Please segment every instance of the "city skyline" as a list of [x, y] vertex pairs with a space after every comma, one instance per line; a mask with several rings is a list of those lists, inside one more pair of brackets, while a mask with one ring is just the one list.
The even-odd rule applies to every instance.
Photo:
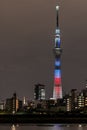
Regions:
[[62, 62], [61, 68], [62, 70], [62, 78], [63, 94], [73, 88], [82, 89], [85, 85], [85, 81], [87, 78], [87, 63], [86, 59], [87, 51], [87, 35], [86, 37], [87, 31], [87, 17], [86, 19], [87, 10], [86, 6], [87, 2], [84, 0], [71, 0], [64, 1], [50, 0], [46, 1], [42, 0], [31, 0], [29, 1], [25, 0], [14, 1], [8, 0], [6, 1], [0, 1], [0, 18], [1, 16], [0, 25], [0, 90], [0, 99], [6, 98], [11, 96], [14, 91], [16, 91], [19, 97], [27, 96], [27, 98], [33, 98], [34, 85], [38, 83], [44, 84], [46, 87], [46, 97], [52, 97], [53, 84], [54, 76], [54, 58], [53, 53], [55, 33], [56, 22], [56, 17], [55, 6], [58, 5], [60, 6], [60, 16], [59, 20], [61, 32], [61, 44], [63, 49], [63, 53], [61, 58]]

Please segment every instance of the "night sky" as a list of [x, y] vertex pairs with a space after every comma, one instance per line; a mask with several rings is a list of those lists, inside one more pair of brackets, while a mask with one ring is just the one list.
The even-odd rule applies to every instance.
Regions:
[[18, 97], [21, 98], [25, 96], [29, 99], [33, 99], [34, 85], [38, 83], [44, 84], [46, 88], [46, 98], [52, 97], [53, 84], [54, 72], [54, 57], [53, 53], [55, 33], [56, 23], [56, 14], [55, 7], [58, 3], [60, 5], [59, 20], [61, 32], [61, 46], [63, 49], [62, 58], [61, 56], [62, 66], [61, 65], [62, 73], [62, 79], [63, 93], [67, 93], [73, 88], [80, 90], [85, 88], [85, 81], [87, 78], [87, 0], [59, 0], [61, 1], [53, 0], [0, 0], [0, 100], [5, 99], [8, 97], [11, 97], [14, 92], [17, 92]]

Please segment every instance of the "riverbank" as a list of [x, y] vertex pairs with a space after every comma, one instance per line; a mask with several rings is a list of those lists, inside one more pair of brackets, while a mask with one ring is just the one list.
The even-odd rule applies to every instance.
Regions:
[[39, 115], [25, 114], [21, 115], [23, 114], [6, 114], [4, 115], [0, 115], [0, 123], [87, 123], [87, 116], [85, 115], [64, 115], [66, 114], [58, 115], [45, 115], [43, 114]]

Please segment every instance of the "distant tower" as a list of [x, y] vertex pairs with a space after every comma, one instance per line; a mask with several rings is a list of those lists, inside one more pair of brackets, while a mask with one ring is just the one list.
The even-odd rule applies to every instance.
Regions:
[[60, 46], [61, 42], [60, 40], [60, 36], [59, 21], [58, 13], [59, 11], [59, 6], [56, 6], [56, 14], [57, 12], [56, 17], [57, 15], [56, 20], [56, 24], [55, 39], [55, 46], [54, 51], [55, 59], [55, 63], [54, 78], [54, 82], [53, 95], [53, 99], [57, 100], [55, 99], [61, 99], [62, 97], [62, 91], [61, 76], [61, 56], [62, 50]]

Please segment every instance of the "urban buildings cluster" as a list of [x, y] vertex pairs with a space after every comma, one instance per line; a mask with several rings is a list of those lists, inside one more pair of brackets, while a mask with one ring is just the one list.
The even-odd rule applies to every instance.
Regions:
[[66, 105], [67, 109], [65, 110], [70, 111], [77, 111], [75, 110], [83, 111], [87, 112], [87, 87], [80, 92], [77, 91], [77, 89], [72, 89], [70, 93], [71, 94], [66, 95], [65, 97], [66, 101]]
[[58, 113], [65, 112], [87, 112], [87, 87], [79, 92], [78, 93], [77, 89], [73, 89], [67, 94], [62, 97], [64, 98], [58, 99], [56, 100], [52, 98], [53, 99], [46, 100], [45, 95], [45, 86], [40, 84], [36, 84], [35, 86], [34, 93], [34, 100], [28, 101], [27, 102], [25, 97], [24, 96], [23, 101], [19, 99], [18, 98], [15, 92], [12, 97], [7, 99], [5, 100], [7, 101], [0, 102], [0, 113], [11, 113], [13, 114], [22, 112], [23, 113], [32, 112], [33, 113], [38, 113], [42, 111], [46, 113], [47, 112], [55, 112], [53, 113], [58, 112]]

